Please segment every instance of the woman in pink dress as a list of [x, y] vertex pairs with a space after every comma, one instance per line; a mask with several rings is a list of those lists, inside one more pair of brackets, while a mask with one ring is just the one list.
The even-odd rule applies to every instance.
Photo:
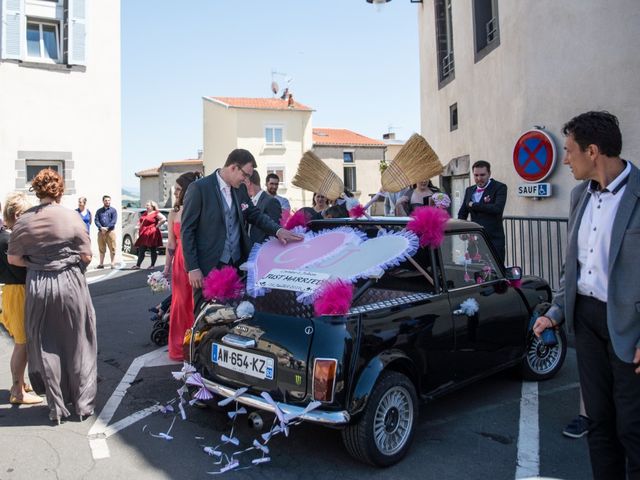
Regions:
[[167, 256], [164, 271], [165, 276], [168, 277], [171, 270], [171, 284], [172, 294], [169, 325], [168, 349], [170, 359], [179, 361], [184, 359], [184, 338], [186, 331], [192, 327], [194, 322], [194, 314], [193, 293], [188, 278], [188, 273], [185, 267], [181, 241], [180, 229], [183, 199], [189, 185], [201, 176], [199, 172], [188, 172], [177, 178], [174, 192], [175, 200], [174, 209], [169, 213], [168, 224], [168, 237]]

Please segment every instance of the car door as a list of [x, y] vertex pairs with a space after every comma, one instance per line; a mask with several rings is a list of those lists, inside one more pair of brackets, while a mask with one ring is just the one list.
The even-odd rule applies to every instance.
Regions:
[[387, 270], [374, 289], [389, 293], [394, 292], [402, 298], [413, 296], [415, 300], [397, 305], [392, 302], [382, 302], [390, 304], [388, 308], [363, 314], [363, 335], [365, 347], [373, 352], [368, 356], [376, 355], [382, 350], [401, 350], [410, 358], [418, 370], [422, 393], [426, 393], [436, 390], [454, 381], [454, 341], [453, 324], [447, 295], [442, 289], [442, 279], [434, 277], [440, 270], [432, 268], [431, 253], [427, 248], [420, 248], [413, 260], [430, 276], [429, 280], [416, 267], [414, 263], [406, 261], [395, 267]]
[[446, 236], [441, 249], [444, 274], [454, 326], [455, 346], [455, 363], [456, 379], [461, 380], [485, 373], [518, 359], [521, 355], [527, 311], [519, 294], [507, 281], [482, 231], [471, 232], [451, 232]]

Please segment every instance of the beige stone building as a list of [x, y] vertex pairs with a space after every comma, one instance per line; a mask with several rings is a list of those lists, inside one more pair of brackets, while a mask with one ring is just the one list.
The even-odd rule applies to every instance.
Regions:
[[[121, 186], [120, 32], [120, 1], [58, 0], [2, 0], [0, 4], [0, 103], [2, 110], [0, 127], [0, 201], [12, 190], [28, 190], [30, 179], [43, 167], [52, 167], [65, 177], [66, 190], [61, 203], [75, 209], [78, 196], [87, 196], [89, 209], [94, 213], [102, 204], [101, 195], [110, 194], [114, 206], [120, 206]], [[92, 227], [94, 246], [96, 229]], [[118, 223], [117, 239], [121, 237]]]
[[207, 175], [223, 165], [229, 152], [236, 148], [244, 148], [252, 152], [256, 159], [263, 184], [267, 173], [277, 173], [281, 182], [278, 194], [288, 198], [293, 209], [311, 205], [312, 193], [300, 189], [292, 185], [291, 181], [297, 170], [300, 159], [305, 151], [313, 149], [344, 182], [363, 203], [380, 188], [379, 162], [384, 158], [386, 146], [383, 141], [372, 139], [346, 129], [312, 128], [312, 108], [297, 102], [274, 98], [204, 97], [204, 151], [203, 158], [204, 170]]
[[171, 207], [174, 203], [174, 185], [177, 178], [184, 173], [191, 171], [197, 171], [203, 174], [203, 162], [201, 158], [187, 159], [175, 161], [167, 161], [160, 164], [160, 166], [136, 172], [135, 175], [139, 178], [140, 190], [140, 201], [141, 207], [149, 200], [156, 201], [160, 207]]
[[[619, 117], [623, 135], [623, 157], [640, 164], [640, 98], [637, 79], [640, 75], [640, 3], [636, 0], [562, 0], [523, 0], [519, 1], [475, 0], [460, 2], [449, 0], [424, 0], [418, 5], [421, 78], [421, 130], [447, 167], [442, 183], [452, 191], [455, 205], [470, 182], [470, 165], [481, 159], [491, 162], [494, 176], [508, 185], [509, 191], [506, 213], [510, 215], [556, 217], [568, 216], [569, 192], [576, 183], [567, 167], [562, 166], [563, 138], [560, 131], [563, 124], [577, 114], [590, 110], [608, 110]], [[521, 133], [539, 126], [553, 138], [556, 153], [556, 165], [544, 182], [551, 183], [552, 193], [549, 198], [537, 199], [517, 196], [518, 186], [526, 183], [516, 172], [513, 160], [514, 147]]]
[[327, 128], [313, 128], [313, 151], [343, 180], [346, 189], [350, 190], [361, 203], [366, 204], [381, 188], [380, 172], [380, 163], [385, 157], [386, 144], [382, 141], [370, 138], [347, 129]]
[[203, 97], [204, 110], [203, 141], [204, 152], [203, 156], [204, 170], [207, 175], [223, 165], [230, 151], [236, 148], [248, 149], [255, 156], [263, 183], [267, 173], [272, 172], [279, 174], [281, 184], [277, 194], [288, 198], [293, 209], [310, 204], [311, 198], [308, 193], [292, 185], [291, 181], [296, 172], [298, 163], [304, 152], [311, 149], [313, 145], [311, 123], [313, 109], [298, 102], [291, 102], [276, 98]]

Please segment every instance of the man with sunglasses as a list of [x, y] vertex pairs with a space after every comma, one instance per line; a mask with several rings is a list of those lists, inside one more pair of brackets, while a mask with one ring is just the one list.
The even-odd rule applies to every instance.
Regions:
[[192, 183], [186, 192], [181, 222], [182, 247], [189, 280], [194, 292], [194, 304], [196, 316], [203, 302], [202, 289], [203, 278], [212, 270], [227, 265], [238, 266], [246, 260], [252, 244], [245, 227], [246, 223], [254, 225], [269, 235], [274, 235], [284, 244], [293, 241], [300, 241], [303, 237], [282, 228], [268, 216], [260, 212], [249, 197], [244, 180], [250, 178], [257, 165], [253, 156], [249, 151], [242, 149], [235, 149], [229, 155], [223, 167], [209, 175]]

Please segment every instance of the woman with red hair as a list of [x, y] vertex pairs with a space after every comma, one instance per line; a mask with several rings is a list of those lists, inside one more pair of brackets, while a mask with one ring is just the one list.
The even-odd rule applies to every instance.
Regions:
[[59, 174], [51, 169], [43, 169], [34, 177], [31, 189], [40, 200], [40, 204], [24, 212], [17, 220], [12, 231], [7, 254], [9, 263], [27, 268], [25, 310], [25, 324], [30, 372], [44, 384], [50, 419], [59, 424], [61, 420], [72, 415], [67, 406], [71, 403], [80, 418], [93, 414], [97, 389], [97, 347], [95, 314], [84, 273], [92, 255], [89, 235], [81, 218], [75, 211], [62, 207], [59, 203], [64, 192], [64, 183]]

